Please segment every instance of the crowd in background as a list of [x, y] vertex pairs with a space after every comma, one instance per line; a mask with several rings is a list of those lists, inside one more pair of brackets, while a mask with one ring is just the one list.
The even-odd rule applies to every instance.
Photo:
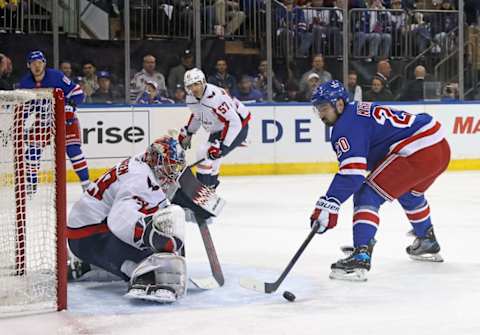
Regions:
[[[395, 37], [407, 32], [405, 28], [410, 23], [408, 31], [415, 35], [415, 47], [419, 50], [430, 48], [431, 55], [448, 52], [454, 45], [455, 34], [453, 30], [458, 26], [457, 14], [449, 14], [436, 21], [427, 15], [415, 17], [413, 22], [407, 22], [407, 14], [414, 9], [453, 10], [459, 3], [455, 0], [349, 0], [349, 9], [366, 8], [373, 11], [360, 12], [358, 19], [350, 27], [352, 34], [352, 56], [363, 56], [362, 61], [376, 64], [376, 71], [367, 74], [367, 83], [359, 84], [359, 74], [353, 70], [349, 72], [347, 86], [352, 100], [390, 101], [395, 100], [420, 100], [424, 98], [424, 84], [429, 78], [428, 68], [424, 64], [416, 66], [409, 77], [414, 79], [405, 81], [400, 85], [392, 85], [392, 50], [404, 47]], [[333, 78], [332, 74], [340, 71], [328, 71], [325, 60], [325, 50], [335, 55], [341, 55], [343, 32], [343, 0], [282, 0], [283, 6], [276, 6], [276, 36], [281, 40], [294, 39], [297, 56], [311, 61], [311, 68], [297, 76], [289, 73], [288, 78], [280, 78], [273, 72], [273, 97], [275, 101], [309, 101], [314, 87]], [[129, 95], [125, 97], [125, 88], [122, 80], [107, 68], [98, 68], [94, 61], [73, 59], [61, 61], [59, 69], [71, 80], [80, 84], [86, 94], [85, 103], [120, 103], [161, 104], [184, 103], [186, 94], [183, 82], [183, 73], [194, 66], [194, 56], [191, 50], [186, 50], [179, 56], [180, 62], [163, 73], [157, 70], [162, 60], [149, 53], [143, 54], [142, 69], [130, 69], [133, 75], [128, 89]], [[232, 72], [226, 57], [219, 57], [206, 65], [207, 69], [215, 69], [207, 74], [208, 82], [224, 88], [231, 95], [244, 102], [261, 102], [267, 100], [267, 61], [259, 56], [255, 73], [242, 73], [241, 69]], [[206, 15], [212, 23], [211, 31], [219, 38], [226, 38], [236, 32], [249, 17], [248, 8], [265, 5], [262, 0], [212, 0], [203, 2]], [[12, 78], [12, 62], [8, 55], [0, 54], [0, 89], [13, 89], [20, 78]], [[478, 13], [480, 9], [480, 1], [465, 0], [466, 24], [478, 26]], [[6, 10], [14, 11], [20, 4], [21, 0], [0, 0], [0, 20], [6, 20]], [[458, 83], [452, 82], [443, 87], [442, 96], [445, 100], [458, 98]], [[119, 15], [122, 10], [121, 2], [109, 2], [114, 15]], [[378, 12], [382, 9], [397, 9], [403, 11], [393, 12]], [[189, 1], [182, 1], [183, 6], [188, 9]], [[173, 1], [171, 6], [177, 6], [181, 2]]]

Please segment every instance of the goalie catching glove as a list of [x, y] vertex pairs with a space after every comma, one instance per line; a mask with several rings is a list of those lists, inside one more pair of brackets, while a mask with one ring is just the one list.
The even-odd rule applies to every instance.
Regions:
[[340, 206], [340, 201], [333, 197], [321, 196], [317, 202], [314, 210], [310, 218], [310, 224], [312, 228], [317, 221], [319, 223], [317, 233], [322, 234], [328, 230], [333, 228], [337, 225], [338, 214]]

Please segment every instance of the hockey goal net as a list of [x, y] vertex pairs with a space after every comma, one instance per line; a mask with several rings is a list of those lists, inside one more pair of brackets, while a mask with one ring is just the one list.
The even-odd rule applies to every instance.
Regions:
[[65, 156], [65, 120], [63, 91], [56, 89], [27, 90], [0, 91], [0, 317], [4, 316], [66, 309], [66, 256], [65, 227], [66, 223]]

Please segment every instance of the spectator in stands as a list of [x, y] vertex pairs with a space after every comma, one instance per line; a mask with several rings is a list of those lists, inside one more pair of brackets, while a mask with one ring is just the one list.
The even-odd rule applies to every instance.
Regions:
[[131, 86], [130, 93], [131, 97], [129, 98], [133, 101], [136, 101], [141, 94], [145, 91], [145, 85], [147, 81], [153, 81], [157, 83], [159, 91], [162, 95], [166, 95], [167, 91], [165, 83], [165, 79], [162, 73], [156, 71], [156, 59], [152, 54], [148, 54], [143, 57], [143, 61], [142, 70], [136, 73], [133, 78], [130, 84]]
[[386, 88], [390, 89], [389, 82], [392, 70], [391, 66], [388, 60], [382, 60], [378, 62], [377, 67], [377, 71], [375, 75], [383, 80]]
[[246, 16], [244, 12], [240, 10], [239, 0], [211, 0], [210, 5], [206, 8], [214, 8], [213, 22], [215, 23], [214, 27], [214, 31], [216, 35], [220, 38], [224, 38], [226, 36], [233, 35], [240, 27], [244, 21]]
[[350, 102], [354, 101], [361, 102], [362, 100], [362, 89], [360, 85], [358, 85], [358, 76], [356, 71], [352, 70], [350, 70], [348, 74], [347, 91], [348, 89], [349, 96], [349, 100]]
[[236, 89], [236, 78], [232, 75], [227, 72], [228, 68], [226, 59], [221, 58], [216, 61], [216, 68], [217, 72], [214, 74], [208, 77], [208, 82], [217, 86], [225, 89], [229, 93]]
[[[308, 30], [311, 31], [313, 40], [312, 44], [313, 52], [318, 54], [319, 53], [330, 55], [340, 56], [342, 52], [342, 39], [343, 17], [343, 11], [340, 9], [317, 9], [325, 6], [324, 0], [313, 0], [311, 4], [312, 8], [309, 7], [304, 10]], [[343, 0], [338, 0], [338, 5], [343, 6]]]
[[184, 82], [184, 75], [186, 71], [194, 67], [193, 57], [193, 53], [189, 50], [185, 50], [181, 57], [181, 64], [174, 67], [170, 70], [168, 78], [168, 88], [171, 95], [172, 95], [176, 88], [179, 83], [183, 88]]
[[416, 79], [409, 81], [402, 91], [400, 95], [399, 100], [408, 101], [418, 101], [424, 99], [424, 86], [426, 74], [426, 70], [424, 66], [419, 65], [415, 68], [414, 73]]
[[332, 75], [327, 71], [324, 68], [325, 65], [323, 56], [320, 54], [318, 54], [313, 57], [312, 62], [312, 68], [308, 71], [302, 75], [300, 82], [300, 90], [303, 95], [308, 91], [308, 85], [307, 80], [311, 73], [315, 73], [319, 76], [320, 84], [332, 80]]
[[[267, 60], [261, 60], [258, 67], [258, 74], [254, 78], [254, 87], [258, 90], [263, 94], [263, 99], [267, 99]], [[276, 78], [275, 73], [272, 73], [272, 81], [273, 99], [281, 99], [285, 93], [283, 84]]]
[[308, 77], [307, 80], [308, 88], [305, 92], [301, 92], [301, 95], [298, 96], [298, 100], [303, 101], [310, 101], [312, 95], [314, 90], [317, 88], [320, 83], [320, 79], [319, 75], [315, 73], [311, 73]]
[[97, 74], [99, 89], [93, 93], [91, 97], [93, 103], [105, 103], [109, 104], [116, 103], [120, 103], [124, 101], [121, 95], [115, 87], [112, 87], [111, 78], [110, 72], [106, 71], [99, 71]]
[[136, 103], [139, 104], [172, 104], [175, 102], [172, 100], [167, 98], [160, 95], [159, 90], [158, 83], [155, 81], [147, 81], [145, 84], [145, 90], [141, 96], [137, 99]]
[[5, 33], [9, 31], [17, 33], [23, 33], [19, 29], [21, 24], [20, 22], [22, 18], [19, 14], [18, 15], [19, 11], [18, 7], [21, 0], [0, 0], [0, 33]]
[[94, 92], [98, 89], [98, 79], [96, 75], [96, 67], [93, 61], [88, 60], [83, 62], [82, 66], [84, 85], [84, 91], [86, 98], [90, 98]]
[[368, 7], [371, 11], [362, 12], [361, 16], [356, 16], [356, 20], [354, 22], [354, 56], [363, 56], [362, 50], [368, 40], [369, 48], [366, 61], [371, 61], [373, 57], [381, 56], [386, 57], [390, 57], [390, 52], [392, 40], [391, 33], [392, 30], [391, 15], [388, 11], [377, 11], [385, 8], [380, 0], [369, 0], [369, 4]]
[[237, 90], [233, 91], [233, 96], [239, 100], [245, 102], [261, 102], [263, 98], [263, 94], [258, 90], [254, 88], [253, 83], [253, 79], [249, 76], [245, 75], [240, 78]]
[[74, 78], [71, 64], [69, 61], [65, 61], [65, 60], [60, 62], [59, 67], [60, 71], [68, 78], [73, 81]]
[[[458, 26], [458, 17], [457, 13], [446, 12], [448, 13], [432, 13], [425, 15], [424, 20], [430, 24], [431, 35], [433, 36], [433, 40], [437, 45], [432, 48], [432, 53], [438, 53], [442, 52], [445, 53], [453, 50], [455, 47], [454, 43], [457, 35], [454, 31]], [[432, 0], [432, 4], [436, 5], [441, 10], [453, 10], [453, 0]]]
[[445, 85], [443, 89], [442, 101], [449, 101], [458, 100], [459, 96], [459, 94], [458, 83], [456, 83], [450, 82]]
[[299, 86], [295, 80], [295, 79], [291, 78], [287, 83], [286, 88], [287, 92], [287, 96], [286, 100], [289, 101], [294, 101], [292, 102], [299, 101], [301, 98], [301, 94], [299, 90]]
[[402, 0], [392, 0], [391, 5], [391, 9], [396, 10], [396, 11], [391, 12], [392, 30], [392, 46], [393, 48], [392, 55], [398, 57], [402, 57], [406, 56], [406, 52], [405, 37], [408, 32], [407, 17], [407, 13], [404, 9], [402, 4]]
[[276, 33], [279, 46], [285, 56], [286, 54], [287, 39], [293, 41], [295, 46], [297, 56], [302, 57], [308, 57], [310, 47], [312, 43], [312, 34], [307, 31], [307, 26], [304, 13], [302, 8], [294, 4], [294, 0], [283, 0], [284, 6], [279, 5], [275, 6], [274, 12], [276, 23], [278, 26]]
[[13, 69], [12, 63], [10, 58], [5, 55], [0, 53], [0, 90], [13, 90], [14, 86], [13, 83], [11, 76]]
[[387, 88], [385, 86], [385, 82], [382, 78], [375, 76], [372, 80], [371, 86], [371, 90], [367, 91], [365, 95], [363, 100], [368, 101], [392, 101], [394, 100], [392, 92]]
[[173, 97], [174, 102], [177, 103], [185, 103], [186, 99], [186, 93], [182, 85], [177, 85]]

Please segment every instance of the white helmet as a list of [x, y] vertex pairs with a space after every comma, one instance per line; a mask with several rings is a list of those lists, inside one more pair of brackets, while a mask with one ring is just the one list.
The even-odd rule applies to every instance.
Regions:
[[186, 71], [184, 77], [184, 85], [187, 90], [189, 86], [195, 83], [200, 82], [203, 84], [206, 84], [206, 81], [204, 73], [199, 69], [197, 68], [193, 68], [193, 69]]

